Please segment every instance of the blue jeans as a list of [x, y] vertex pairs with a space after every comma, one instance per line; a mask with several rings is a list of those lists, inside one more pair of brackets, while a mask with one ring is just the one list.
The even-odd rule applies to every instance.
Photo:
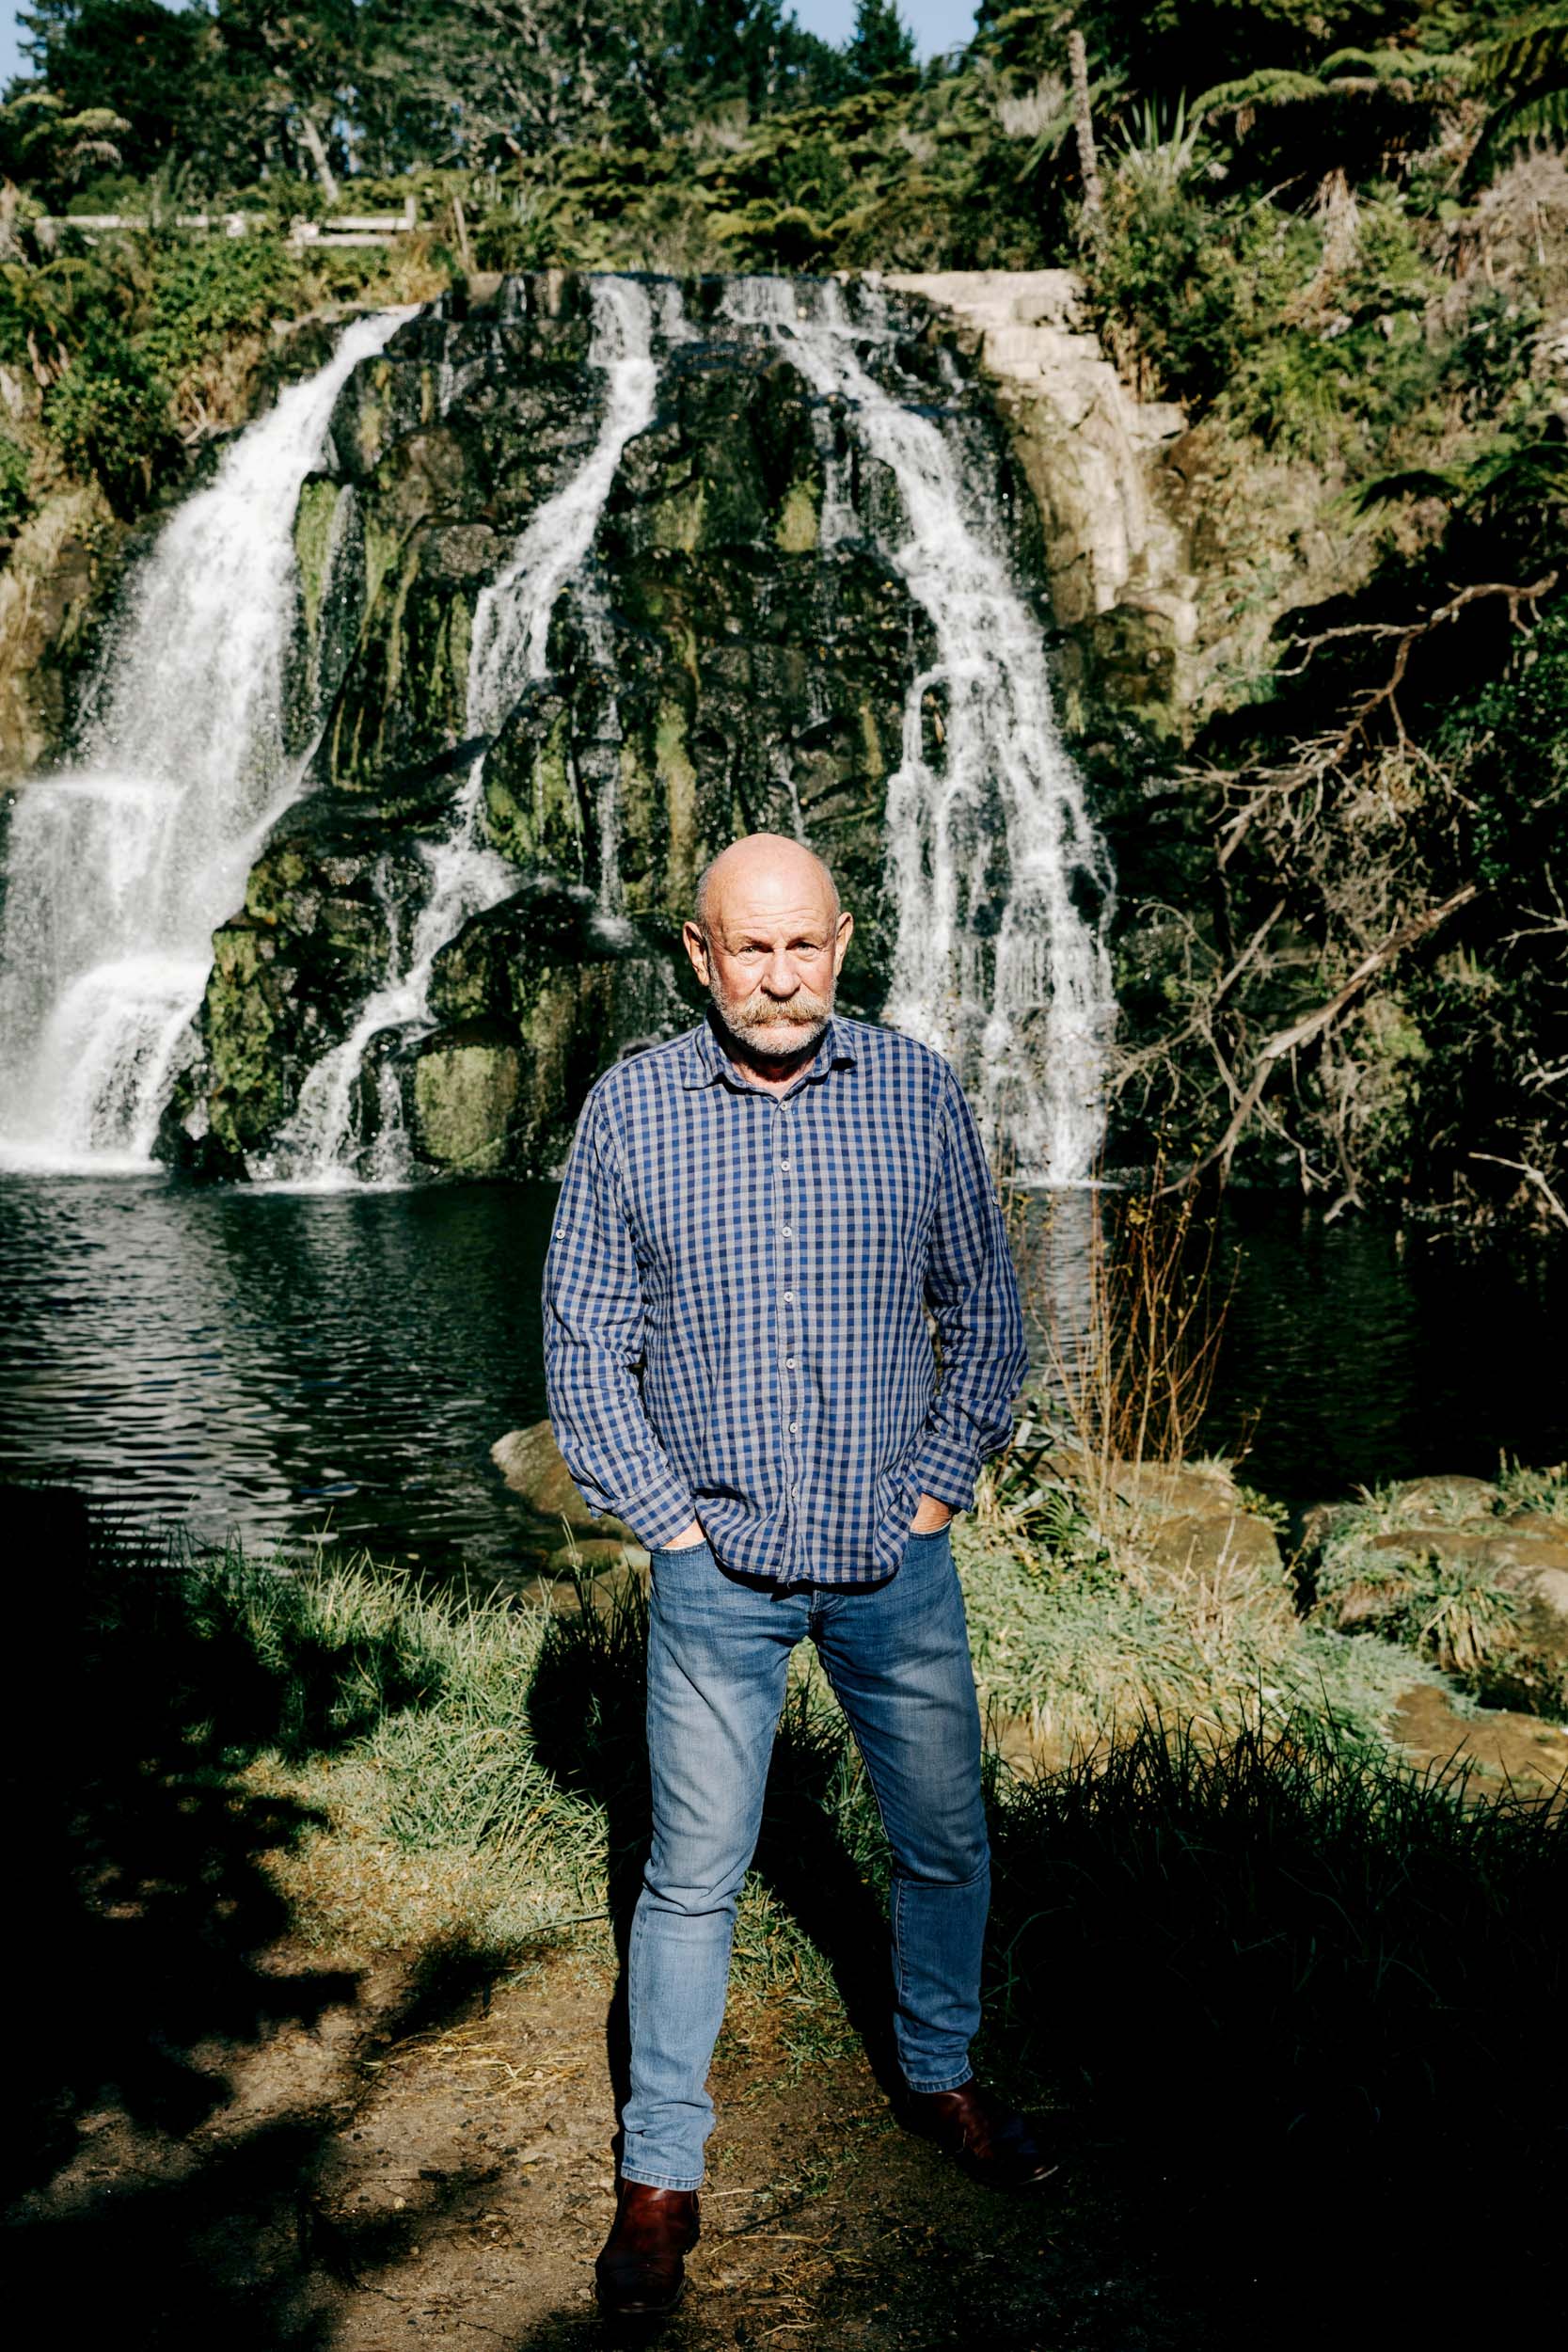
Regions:
[[979, 2020], [979, 1972], [990, 1883], [980, 1774], [980, 1726], [964, 1614], [947, 1532], [910, 1536], [898, 1572], [879, 1587], [767, 1586], [725, 1575], [706, 1544], [652, 1553], [647, 1722], [653, 1793], [653, 1840], [628, 1946], [630, 2091], [623, 2114], [625, 2178], [675, 2190], [698, 2187], [714, 2111], [705, 2084], [723, 2014], [736, 1901], [758, 1836], [768, 1760], [784, 1699], [789, 1653], [809, 1633], [857, 1740], [893, 1854], [892, 1910], [895, 2046], [910, 2087], [922, 2092], [955, 2089], [970, 2077], [969, 2044]]

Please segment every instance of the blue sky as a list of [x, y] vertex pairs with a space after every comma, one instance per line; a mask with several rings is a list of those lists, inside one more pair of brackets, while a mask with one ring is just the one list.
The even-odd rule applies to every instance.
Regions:
[[[968, 38], [974, 20], [974, 0], [901, 0], [902, 12], [913, 30], [923, 56], [960, 44]], [[847, 38], [853, 22], [854, 0], [794, 0], [794, 10], [803, 26], [836, 43]], [[0, 87], [22, 69], [17, 12], [10, 0], [0, 0]]]

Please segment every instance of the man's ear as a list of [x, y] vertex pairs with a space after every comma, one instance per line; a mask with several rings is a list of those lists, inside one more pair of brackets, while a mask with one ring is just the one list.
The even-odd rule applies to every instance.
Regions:
[[709, 959], [705, 934], [695, 922], [688, 921], [683, 926], [682, 940], [689, 960], [699, 980], [705, 986], [709, 984]]
[[836, 930], [834, 974], [836, 977], [841, 969], [854, 928], [854, 918], [847, 910], [840, 914]]

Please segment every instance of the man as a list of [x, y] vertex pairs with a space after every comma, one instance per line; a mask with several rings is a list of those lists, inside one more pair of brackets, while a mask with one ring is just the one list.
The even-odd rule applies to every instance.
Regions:
[[[565, 1462], [592, 1505], [628, 1520], [651, 1553], [648, 1720], [655, 1833], [627, 1953], [631, 2061], [615, 2222], [596, 2267], [601, 2303], [611, 2315], [655, 2317], [679, 2299], [712, 2112], [705, 2082], [723, 2012], [735, 1906], [755, 1843], [790, 1650], [809, 1633], [856, 1737], [892, 1848], [895, 2029], [910, 2122], [990, 2184], [1028, 2186], [1050, 2171], [1030, 2125], [975, 2086], [969, 2062], [990, 1888], [977, 1705], [947, 1523], [970, 1502], [978, 1462], [1004, 1442], [1026, 1361], [1017, 1288], [996, 1198], [970, 1108], [942, 1057], [897, 1032], [833, 1016], [834, 987], [853, 929], [826, 866], [794, 840], [758, 834], [726, 849], [705, 874], [683, 942], [711, 1003], [705, 1025], [613, 1067], [589, 1095], [565, 1176], [545, 1275], [546, 1359], [551, 1416]], [[940, 1386], [925, 1311], [930, 1306], [942, 1344]]]

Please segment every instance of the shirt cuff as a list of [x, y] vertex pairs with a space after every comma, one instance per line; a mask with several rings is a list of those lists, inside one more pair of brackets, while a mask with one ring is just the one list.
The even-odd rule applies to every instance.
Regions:
[[697, 1518], [695, 1506], [690, 1495], [673, 1475], [660, 1478], [656, 1485], [619, 1511], [647, 1549], [662, 1549]]
[[923, 1433], [912, 1467], [919, 1491], [957, 1511], [970, 1510], [974, 1501], [974, 1485], [979, 1460], [972, 1448], [947, 1433], [936, 1428]]

